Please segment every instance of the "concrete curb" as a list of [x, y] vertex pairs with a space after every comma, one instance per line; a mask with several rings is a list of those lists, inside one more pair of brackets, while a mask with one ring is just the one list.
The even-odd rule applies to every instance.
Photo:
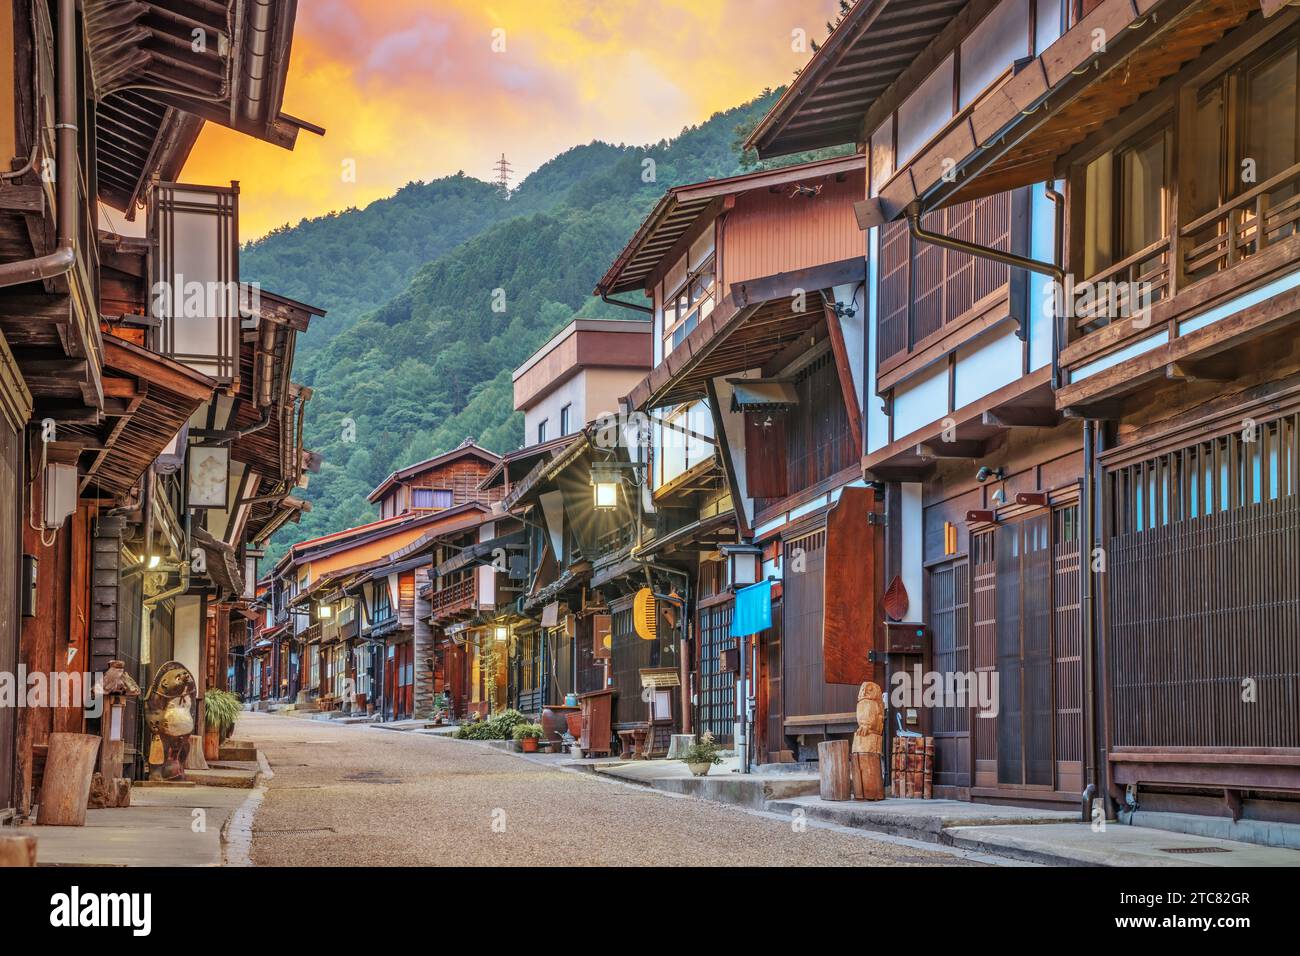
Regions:
[[249, 867], [253, 865], [251, 858], [254, 818], [267, 792], [267, 781], [275, 775], [263, 751], [257, 748], [257, 760], [260, 770], [256, 778], [256, 784], [242, 803], [226, 820], [220, 834], [221, 866]]

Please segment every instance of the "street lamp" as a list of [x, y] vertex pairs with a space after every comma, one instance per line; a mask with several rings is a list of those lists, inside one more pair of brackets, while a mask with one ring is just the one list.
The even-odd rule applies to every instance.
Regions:
[[320, 604], [318, 611], [318, 615], [321, 620], [328, 620], [332, 618], [332, 606], [329, 604]]
[[494, 629], [494, 640], [499, 643], [504, 643], [508, 640], [509, 634], [509, 627], [504, 625], [497, 625]]
[[762, 549], [751, 544], [722, 545], [721, 550], [728, 562], [728, 580], [733, 589], [749, 586], [758, 582], [760, 577]]
[[617, 469], [601, 462], [592, 465], [591, 474], [591, 483], [593, 487], [595, 509], [599, 511], [610, 511], [616, 509], [618, 502], [618, 488], [620, 477]]

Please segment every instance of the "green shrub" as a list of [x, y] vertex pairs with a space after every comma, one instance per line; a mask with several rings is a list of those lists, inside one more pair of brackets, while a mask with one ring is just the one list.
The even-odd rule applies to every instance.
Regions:
[[512, 733], [513, 739], [517, 741], [530, 738], [533, 739], [540, 739], [543, 732], [541, 725], [536, 723], [520, 723], [514, 727]]
[[236, 720], [243, 708], [242, 702], [239, 696], [232, 692], [216, 689], [209, 689], [204, 696], [204, 714], [206, 727], [217, 728], [220, 737], [226, 740], [233, 732]]
[[708, 764], [715, 765], [723, 763], [721, 755], [722, 747], [715, 743], [712, 733], [706, 732], [700, 740], [679, 753], [679, 759], [688, 764]]
[[512, 738], [516, 726], [528, 723], [527, 718], [516, 709], [508, 709], [485, 719], [460, 725], [455, 736], [460, 739], [481, 740], [504, 740]]

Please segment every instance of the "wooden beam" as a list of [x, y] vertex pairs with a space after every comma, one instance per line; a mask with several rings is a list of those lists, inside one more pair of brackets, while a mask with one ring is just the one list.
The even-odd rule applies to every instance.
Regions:
[[959, 440], [947, 441], [939, 440], [916, 445], [916, 455], [924, 460], [933, 459], [950, 459], [973, 460], [981, 458], [986, 454], [987, 446], [984, 440]]
[[984, 412], [981, 421], [984, 426], [1007, 428], [1050, 428], [1060, 423], [1060, 417], [1055, 410], [1048, 408], [1004, 408]]
[[0, 188], [0, 211], [25, 213], [39, 216], [43, 214], [45, 206], [44, 201], [44, 188], [39, 185], [11, 185]]
[[1168, 363], [1165, 368], [1166, 379], [1190, 382], [1232, 382], [1238, 377], [1235, 367], [1235, 362], [1227, 361], [1212, 362], [1208, 360], [1200, 362], [1185, 360]]
[[825, 307], [827, 329], [831, 344], [851, 432], [858, 457], [864, 449], [861, 410], [852, 373], [852, 367], [844, 336], [840, 317], [834, 302], [826, 302]]
[[23, 323], [69, 323], [72, 319], [70, 297], [66, 294], [47, 295], [33, 294], [16, 294], [14, 295], [0, 295], [0, 323], [14, 322]]
[[731, 284], [729, 289], [731, 297], [739, 308], [753, 304], [791, 296], [796, 289], [811, 293], [838, 285], [861, 282], [866, 277], [866, 257], [856, 256], [849, 259]]
[[706, 384], [709, 405], [713, 420], [724, 476], [733, 501], [733, 510], [743, 538], [752, 537], [752, 531], [740, 492], [729, 443], [725, 429], [718, 395], [714, 380], [709, 378]]

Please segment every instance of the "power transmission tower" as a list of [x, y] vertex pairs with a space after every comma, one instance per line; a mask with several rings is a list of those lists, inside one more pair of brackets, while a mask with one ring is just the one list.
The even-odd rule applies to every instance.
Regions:
[[495, 184], [507, 195], [509, 195], [510, 189], [509, 183], [512, 171], [512, 167], [503, 152], [500, 158], [497, 162], [494, 167], [496, 174]]

